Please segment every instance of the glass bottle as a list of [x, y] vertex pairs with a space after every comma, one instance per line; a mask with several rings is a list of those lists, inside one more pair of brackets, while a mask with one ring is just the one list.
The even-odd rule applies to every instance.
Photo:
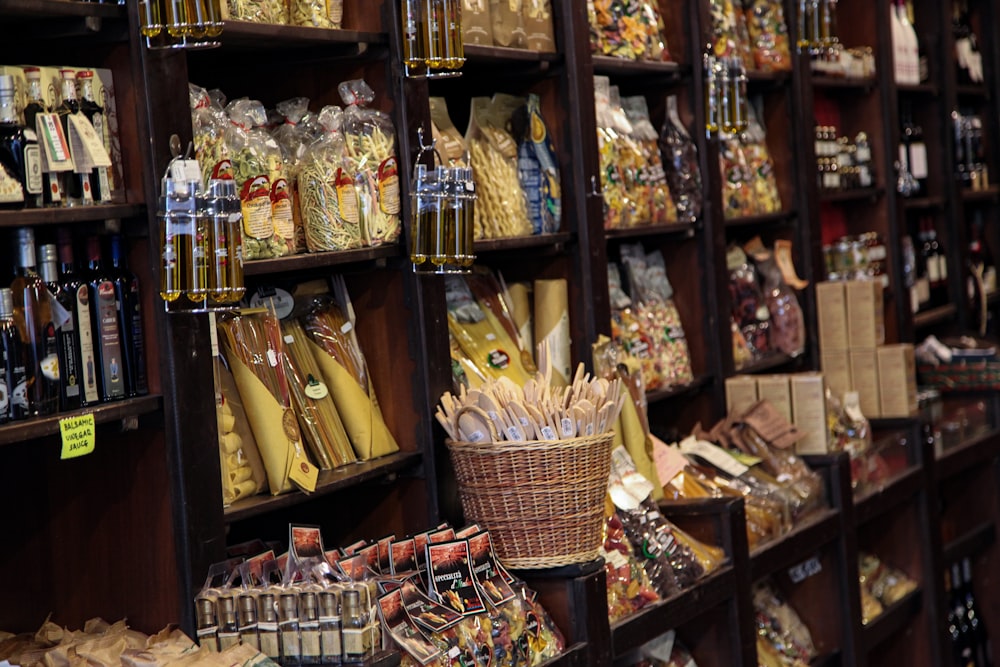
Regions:
[[242, 256], [242, 214], [235, 182], [231, 179], [211, 179], [209, 183], [205, 199], [205, 213], [209, 218], [209, 243], [208, 254], [210, 265], [209, 285], [211, 298], [218, 303], [237, 303], [245, 292]]
[[196, 632], [197, 640], [200, 646], [210, 652], [218, 653], [219, 647], [217, 634], [218, 628], [216, 614], [216, 608], [213, 600], [205, 597], [200, 597], [195, 600], [196, 614]]
[[706, 134], [710, 137], [719, 132], [721, 124], [719, 101], [718, 63], [713, 56], [706, 54], [704, 58], [705, 80], [705, 102]]
[[257, 650], [260, 650], [260, 643], [258, 634], [257, 611], [257, 603], [256, 599], [253, 595], [245, 594], [239, 596], [239, 624], [240, 642]]
[[360, 594], [358, 590], [344, 590], [342, 597], [342, 632], [343, 660], [355, 662], [363, 660], [365, 656], [364, 637], [364, 619], [360, 607]]
[[262, 593], [258, 598], [258, 633], [261, 653], [273, 660], [278, 661], [281, 657], [279, 637], [278, 615], [276, 606], [275, 595], [271, 593]]
[[[77, 97], [76, 84], [76, 72], [71, 69], [60, 69], [62, 101], [54, 112], [59, 116], [63, 131], [69, 142], [69, 116], [81, 112], [80, 102]], [[62, 177], [64, 197], [64, 204], [69, 206], [91, 204], [93, 203], [93, 193], [90, 186], [90, 173], [64, 172]]]
[[966, 557], [962, 561], [962, 595], [966, 609], [966, 616], [971, 632], [975, 657], [977, 664], [984, 667], [992, 664], [992, 657], [986, 629], [981, 616], [978, 612], [973, 590], [973, 584], [970, 558]]
[[114, 234], [110, 238], [111, 261], [116, 295], [119, 305], [119, 320], [121, 343], [124, 355], [126, 386], [126, 396], [133, 397], [148, 394], [148, 384], [143, 326], [140, 285], [137, 276], [127, 268], [120, 235]]
[[300, 596], [300, 622], [301, 646], [301, 664], [322, 664], [322, 654], [319, 615], [319, 602], [317, 593], [313, 591], [303, 591]]
[[58, 361], [54, 331], [48, 332], [53, 323], [47, 287], [36, 271], [34, 232], [29, 228], [22, 228], [17, 231], [18, 259], [16, 276], [11, 286], [13, 293], [15, 322], [27, 351], [26, 380], [28, 404], [32, 415], [49, 415], [55, 413], [58, 407], [59, 386], [58, 375]]
[[190, 267], [197, 208], [197, 197], [194, 182], [179, 182], [167, 177], [162, 184], [162, 194], [159, 205], [161, 265], [160, 270], [161, 277], [160, 292], [161, 298], [168, 303], [176, 301], [185, 293], [191, 271]]
[[232, 595], [223, 595], [218, 598], [216, 602], [218, 623], [218, 630], [217, 634], [219, 650], [223, 651], [240, 643], [240, 635], [237, 621], [236, 604], [236, 598]]
[[182, 38], [190, 33], [190, 27], [186, 0], [160, 0], [162, 3], [162, 7], [166, 30], [169, 36], [175, 38]]
[[342, 653], [339, 604], [339, 596], [337, 592], [332, 590], [327, 590], [319, 593], [320, 609], [320, 629], [322, 658], [325, 664], [338, 663], [342, 660]]
[[161, 15], [161, 6], [160, 0], [139, 0], [138, 5], [140, 16], [140, 33], [147, 38], [152, 38], [160, 35], [163, 29], [163, 25]]
[[[91, 123], [106, 150], [110, 151], [110, 145], [109, 136], [104, 109], [95, 100], [93, 85], [94, 71], [84, 70], [77, 74], [80, 96], [80, 110]], [[112, 197], [107, 167], [95, 167], [89, 175], [90, 189], [94, 200], [100, 202], [110, 201]]]
[[23, 207], [28, 208], [40, 207], [43, 188], [40, 151], [34, 127], [25, 127], [19, 123], [14, 103], [14, 81], [11, 75], [0, 75], [0, 167], [5, 168], [19, 180], [23, 193]]
[[474, 181], [471, 168], [454, 168], [452, 178], [456, 188], [454, 204], [459, 208], [458, 227], [456, 237], [455, 259], [460, 266], [469, 268], [474, 262], [475, 255], [474, 248], [474, 220], [476, 196]]
[[299, 620], [298, 595], [293, 592], [280, 594], [279, 601], [279, 620], [278, 624], [281, 648], [281, 663], [283, 667], [299, 664], [301, 659], [301, 645]]
[[93, 236], [87, 239], [87, 252], [89, 271], [88, 279], [91, 310], [96, 333], [95, 348], [98, 368], [100, 393], [102, 402], [123, 399], [126, 395], [126, 386], [123, 349], [121, 336], [120, 313], [118, 307], [114, 272], [108, 269], [102, 259], [99, 237]]
[[448, 170], [443, 167], [436, 167], [434, 177], [438, 185], [438, 189], [435, 195], [437, 203], [434, 229], [436, 233], [433, 243], [433, 251], [430, 256], [430, 260], [433, 265], [440, 268], [451, 261], [451, 250], [455, 245], [456, 224], [449, 201], [450, 190], [453, 186], [448, 179]]
[[[27, 103], [23, 111], [26, 129], [35, 130], [37, 138], [37, 118], [39, 114], [47, 113], [48, 109], [44, 101], [41, 83], [41, 70], [37, 67], [26, 67], [23, 69], [27, 86]], [[41, 199], [36, 201], [36, 205], [47, 206], [62, 206], [63, 195], [60, 180], [56, 172], [43, 172], [42, 177], [42, 188]]]
[[424, 0], [424, 11], [426, 39], [426, 64], [429, 69], [443, 69], [446, 65], [446, 24], [445, 0]]
[[27, 348], [22, 341], [14, 319], [13, 294], [11, 288], [0, 288], [0, 352], [3, 364], [0, 370], [0, 383], [4, 387], [3, 395], [0, 399], [0, 423], [27, 418], [30, 413], [27, 397]]
[[445, 68], [450, 69], [460, 69], [465, 61], [462, 31], [462, 0], [444, 0], [444, 23], [442, 37], [442, 41], [445, 48], [444, 54]]
[[75, 345], [79, 362], [82, 406], [93, 405], [100, 402], [99, 386], [96, 355], [94, 345], [95, 340], [93, 322], [91, 314], [88, 282], [77, 269], [73, 257], [73, 247], [67, 230], [60, 230], [58, 238], [58, 249], [60, 264], [60, 278], [62, 291], [70, 298], [69, 308], [72, 313], [76, 334]]
[[407, 68], [416, 69], [425, 66], [427, 53], [426, 42], [428, 35], [423, 6], [424, 0], [403, 0], [403, 4], [401, 9], [403, 25], [403, 54], [404, 64]]
[[[954, 658], [956, 667], [977, 667], [975, 659], [971, 630], [968, 624], [962, 590], [960, 567], [958, 563], [953, 563], [951, 567], [950, 579], [950, 595], [948, 595], [949, 610], [948, 627], [951, 638]], [[946, 587], [949, 582], [946, 577]]]
[[59, 410], [66, 411], [78, 409], [81, 405], [80, 381], [81, 377], [76, 340], [75, 319], [73, 315], [73, 301], [75, 296], [64, 288], [59, 279], [57, 267], [57, 247], [53, 244], [46, 244], [39, 247], [39, 269], [42, 280], [46, 283], [49, 291], [58, 364], [59, 388]]

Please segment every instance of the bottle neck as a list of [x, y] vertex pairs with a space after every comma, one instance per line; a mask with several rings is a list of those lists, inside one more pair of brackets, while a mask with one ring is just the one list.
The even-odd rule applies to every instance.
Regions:
[[62, 84], [62, 98], [64, 104], [74, 103], [78, 102], [75, 84], [73, 80], [65, 79]]
[[40, 264], [40, 275], [43, 281], [47, 283], [58, 283], [58, 273], [55, 261], [47, 261]]
[[28, 90], [27, 95], [29, 103], [35, 103], [45, 107], [41, 90], [41, 84], [39, 80], [34, 79], [30, 79], [28, 85]]
[[82, 99], [86, 101], [94, 103], [95, 101], [93, 90], [93, 82], [89, 79], [82, 79], [80, 88]]
[[14, 103], [14, 96], [13, 91], [0, 94], [0, 123], [11, 124], [17, 123], [18, 119]]
[[22, 241], [19, 248], [18, 270], [21, 275], [32, 274], [36, 273], [35, 247], [33, 242], [26, 242]]

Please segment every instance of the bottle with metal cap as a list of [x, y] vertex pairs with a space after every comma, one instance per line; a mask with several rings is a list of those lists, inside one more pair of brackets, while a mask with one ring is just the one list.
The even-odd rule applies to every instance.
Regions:
[[0, 352], [2, 363], [0, 370], [0, 423], [28, 417], [29, 412], [19, 401], [15, 401], [14, 396], [16, 392], [26, 397], [26, 350], [15, 324], [13, 296], [10, 288], [0, 288]]
[[52, 321], [48, 295], [48, 289], [36, 271], [34, 231], [30, 228], [19, 228], [16, 235], [16, 252], [18, 259], [15, 279], [12, 284], [15, 323], [26, 347], [26, 391], [23, 396], [15, 391], [13, 397], [22, 409], [29, 410], [32, 415], [53, 415], [58, 407], [58, 361], [53, 336], [51, 342], [45, 334]]
[[53, 317], [54, 334], [59, 374], [59, 409], [64, 412], [81, 408], [81, 390], [80, 383], [82, 376], [76, 342], [76, 332], [74, 308], [74, 295], [60, 283], [57, 267], [58, 254], [55, 244], [46, 244], [39, 247], [39, 267], [42, 280], [46, 283], [50, 296], [50, 305]]
[[313, 590], [306, 590], [301, 593], [299, 598], [300, 614], [301, 656], [302, 664], [322, 664], [322, 656], [319, 616], [319, 602], [317, 592]]
[[[97, 104], [93, 89], [94, 72], [90, 70], [82, 70], [76, 74], [76, 80], [79, 87], [80, 101], [80, 109], [84, 116], [89, 120], [106, 151], [110, 152], [110, 133], [107, 126], [104, 108]], [[95, 201], [110, 201], [112, 186], [108, 167], [95, 167], [87, 176], [92, 196]]]
[[364, 619], [360, 605], [360, 594], [358, 590], [348, 589], [342, 593], [342, 629], [343, 661], [348, 662], [356, 662], [363, 661], [366, 653], [364, 642]]
[[43, 183], [39, 147], [34, 129], [25, 127], [20, 124], [14, 100], [15, 94], [14, 78], [10, 75], [0, 75], [0, 168], [6, 169], [17, 182], [16, 187], [3, 188], [0, 192], [0, 206], [5, 206], [34, 208], [41, 205]]
[[197, 639], [200, 646], [212, 652], [219, 652], [218, 635], [217, 637], [218, 628], [215, 603], [213, 599], [206, 597], [199, 597], [195, 600], [196, 612], [196, 627]]
[[257, 612], [257, 600], [253, 595], [245, 594], [239, 596], [239, 619], [238, 617], [240, 641], [244, 645], [250, 646], [256, 650], [260, 650], [260, 645], [258, 633]]
[[197, 185], [194, 181], [176, 180], [169, 175], [162, 180], [158, 212], [160, 233], [161, 265], [160, 269], [161, 277], [160, 296], [164, 301], [169, 303], [177, 300], [189, 290], [192, 273], [192, 260], [197, 211]]
[[220, 651], [223, 651], [231, 647], [240, 643], [240, 636], [237, 618], [236, 605], [236, 598], [232, 595], [225, 595], [219, 597], [216, 602], [217, 616], [219, 623], [217, 636]]
[[206, 216], [209, 233], [208, 250], [209, 272], [208, 280], [210, 297], [215, 302], [225, 304], [238, 302], [245, 292], [242, 257], [242, 214], [235, 181], [231, 179], [211, 179], [203, 199], [203, 205], [199, 207], [200, 214]]
[[260, 651], [270, 659], [279, 660], [281, 656], [279, 637], [278, 616], [275, 597], [273, 593], [266, 592], [260, 594], [258, 598], [258, 630]]
[[322, 661], [328, 664], [341, 662], [342, 656], [341, 630], [340, 626], [339, 593], [336, 589], [329, 589], [319, 593], [320, 613], [319, 621], [320, 625]]
[[[76, 71], [72, 69], [60, 69], [61, 83], [61, 97], [62, 101], [55, 111], [60, 120], [64, 135], [68, 142], [70, 135], [70, 116], [74, 117], [81, 110], [76, 87]], [[90, 184], [90, 173], [77, 173], [73, 170], [62, 172], [64, 200], [63, 204], [69, 206], [93, 204], [94, 200]]]
[[300, 664], [302, 652], [299, 622], [298, 595], [294, 592], [285, 592], [279, 596], [279, 629], [281, 648], [281, 664], [285, 667]]

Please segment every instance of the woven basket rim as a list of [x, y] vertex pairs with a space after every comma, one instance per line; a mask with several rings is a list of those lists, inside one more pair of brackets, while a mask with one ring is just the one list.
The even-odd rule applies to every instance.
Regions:
[[492, 454], [521, 452], [533, 450], [560, 449], [600, 444], [612, 441], [614, 437], [614, 432], [610, 431], [599, 435], [571, 438], [560, 440], [538, 440], [493, 442], [489, 441], [471, 442], [446, 439], [445, 443], [449, 449], [474, 454]]

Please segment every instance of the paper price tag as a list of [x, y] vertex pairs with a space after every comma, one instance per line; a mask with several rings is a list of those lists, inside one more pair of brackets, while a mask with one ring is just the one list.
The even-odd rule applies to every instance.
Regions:
[[62, 443], [61, 458], [63, 460], [79, 457], [90, 454], [95, 450], [96, 440], [96, 431], [94, 415], [90, 414], [64, 418], [59, 421], [60, 431]]
[[710, 443], [698, 440], [691, 436], [680, 443], [682, 453], [699, 457], [723, 471], [735, 477], [742, 476], [750, 469], [739, 462], [723, 449]]
[[651, 436], [653, 443], [653, 458], [659, 480], [662, 484], [666, 484], [682, 471], [687, 464], [687, 460], [683, 455], [678, 448], [669, 446], [654, 436]]
[[43, 149], [40, 153], [42, 171], [48, 173], [70, 171], [74, 169], [70, 147], [57, 114], [37, 114], [36, 119], [36, 132]]
[[76, 173], [88, 173], [96, 167], [111, 167], [112, 163], [109, 155], [104, 146], [102, 138], [98, 135], [90, 121], [81, 113], [68, 115], [68, 137], [75, 166]]
[[788, 569], [788, 575], [793, 584], [798, 584], [810, 577], [822, 572], [822, 566], [818, 557], [814, 557]]

